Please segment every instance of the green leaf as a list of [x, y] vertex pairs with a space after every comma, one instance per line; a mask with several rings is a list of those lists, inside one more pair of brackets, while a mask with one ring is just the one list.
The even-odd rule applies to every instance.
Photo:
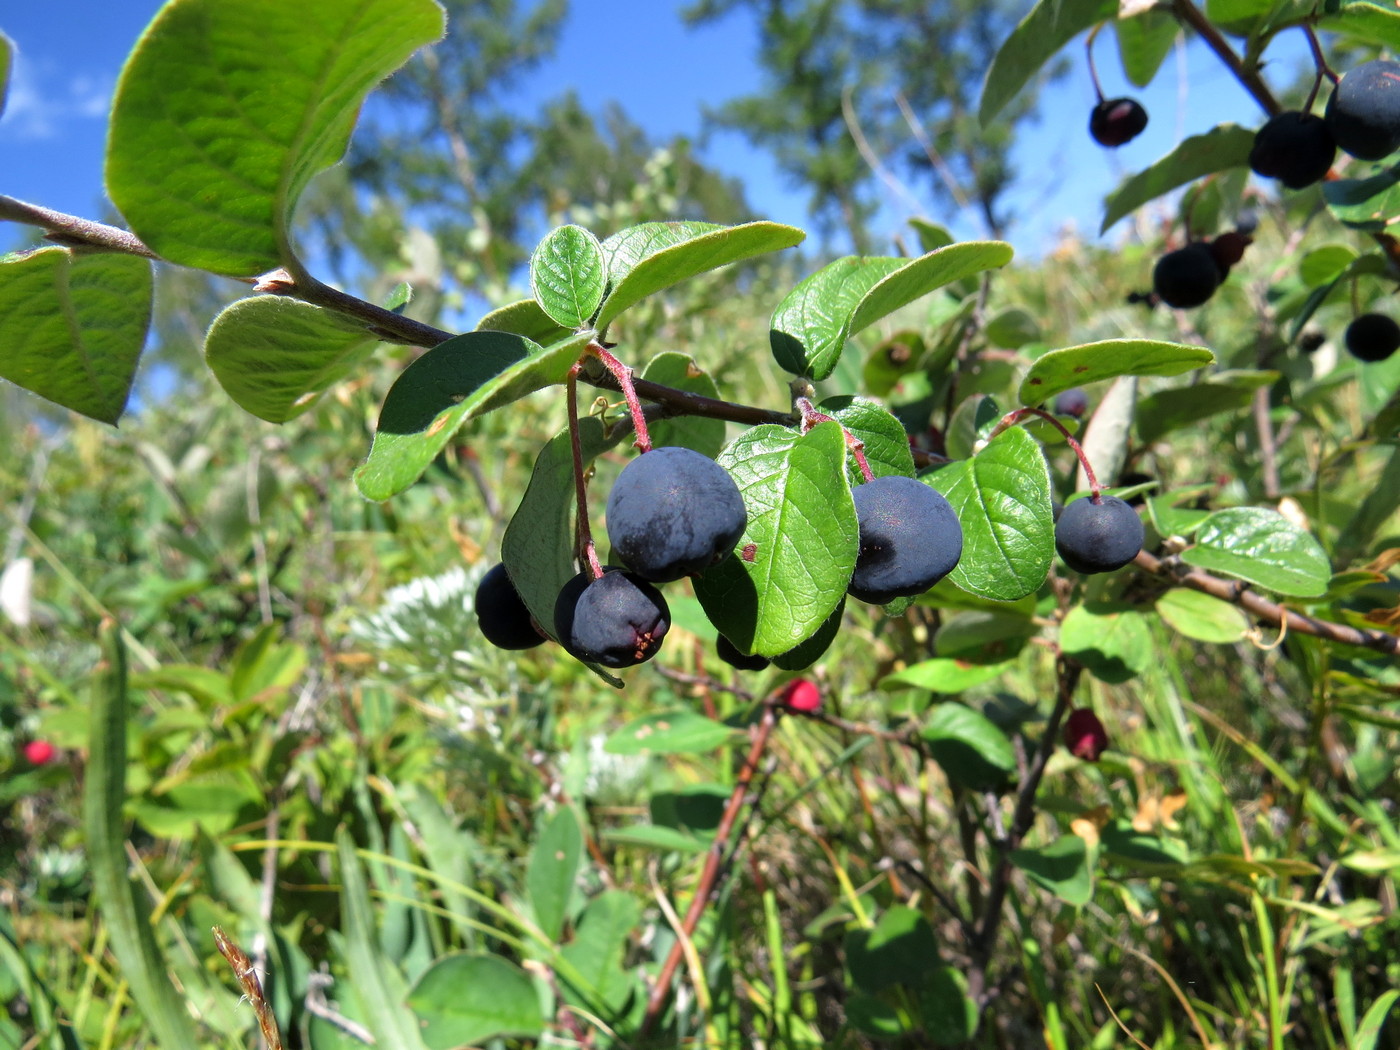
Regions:
[[[870, 399], [852, 396], [839, 396], [826, 399], [816, 406], [819, 411], [832, 416], [850, 433], [864, 444], [863, 452], [874, 476], [898, 475], [913, 476], [915, 467], [907, 433], [902, 424], [879, 403]], [[847, 461], [848, 481], [858, 485], [864, 477], [852, 455]]]
[[795, 246], [805, 240], [805, 233], [795, 227], [763, 221], [728, 227], [702, 222], [651, 222], [623, 229], [603, 242], [611, 287], [598, 317], [598, 327], [605, 326], [631, 306], [649, 296], [699, 274], [738, 261]]
[[1203, 176], [1234, 167], [1247, 166], [1256, 131], [1233, 124], [1221, 124], [1208, 132], [1185, 139], [1168, 154], [1144, 170], [1124, 181], [1105, 201], [1105, 215], [1101, 225], [1101, 233], [1138, 208], [1178, 187]]
[[1222, 371], [1189, 386], [1159, 390], [1138, 402], [1136, 420], [1139, 440], [1142, 445], [1150, 445], [1166, 434], [1179, 428], [1222, 413], [1239, 411], [1251, 406], [1257, 389], [1272, 385], [1281, 375], [1275, 371]]
[[956, 966], [940, 965], [925, 974], [916, 989], [919, 1008], [924, 1024], [925, 1033], [933, 1046], [962, 1046], [977, 1033], [979, 1012], [977, 1003], [970, 994], [966, 978]]
[[1319, 20], [1318, 28], [1346, 36], [1370, 46], [1382, 46], [1391, 51], [1400, 51], [1400, 14], [1375, 2], [1348, 2], [1340, 5], [1340, 10]]
[[[662, 419], [650, 424], [649, 431], [654, 447], [681, 446], [697, 451], [711, 458], [717, 458], [724, 445], [726, 426], [723, 420], [699, 416], [682, 416], [676, 418]], [[701, 369], [689, 355], [668, 350], [654, 358], [647, 364], [641, 378], [647, 381], [711, 398], [719, 399], [720, 391], [712, 376]]]
[[1373, 1050], [1377, 1045], [1388, 1015], [1400, 997], [1400, 991], [1392, 989], [1383, 993], [1379, 998], [1374, 1001], [1363, 1017], [1357, 1032], [1354, 1050]]
[[1352, 262], [1358, 258], [1358, 253], [1353, 247], [1343, 244], [1328, 244], [1308, 251], [1300, 261], [1298, 269], [1299, 277], [1307, 287], [1316, 287], [1330, 283], [1343, 275]]
[[1092, 898], [1092, 882], [1088, 864], [1088, 849], [1084, 839], [1072, 834], [1062, 836], [1049, 846], [1036, 849], [1024, 848], [1011, 851], [1008, 857], [1012, 864], [1024, 872], [1033, 881], [1069, 904], [1078, 907], [1086, 906]]
[[1011, 743], [1004, 732], [981, 713], [956, 702], [949, 701], [937, 705], [920, 732], [929, 753], [954, 783], [975, 790], [996, 790], [1003, 786], [1015, 768], [1015, 754]]
[[633, 931], [641, 919], [640, 907], [634, 896], [619, 890], [610, 890], [599, 895], [589, 902], [579, 919], [571, 943], [564, 947], [561, 954], [579, 976], [589, 984], [587, 988], [563, 987], [566, 997], [577, 1003], [580, 996], [591, 1013], [596, 1013], [600, 1007], [611, 1013], [603, 1019], [615, 1023], [619, 1016], [643, 991], [639, 980], [623, 967]]
[[959, 659], [978, 664], [1001, 664], [1018, 654], [1038, 628], [1031, 618], [1010, 612], [987, 610], [977, 610], [960, 613], [947, 618], [935, 634], [934, 649], [945, 657]]
[[574, 811], [569, 806], [561, 806], [540, 832], [531, 852], [526, 873], [526, 886], [537, 924], [547, 937], [557, 942], [561, 936], [579, 865], [583, 844], [583, 834]]
[[1203, 642], [1219, 644], [1231, 644], [1242, 639], [1249, 628], [1249, 622], [1241, 609], [1230, 603], [1206, 594], [1185, 588], [1175, 588], [1160, 596], [1155, 605], [1156, 610], [1166, 623], [1182, 635]]
[[1013, 601], [1038, 590], [1047, 577], [1054, 551], [1052, 502], [1048, 467], [1039, 445], [1020, 427], [1010, 427], [970, 459], [955, 462], [923, 478], [950, 501], [962, 527], [964, 544], [961, 560], [949, 577], [957, 586], [976, 595], [1000, 601]]
[[1024, 405], [1038, 405], [1064, 390], [1119, 376], [1173, 376], [1209, 365], [1215, 361], [1213, 353], [1206, 348], [1144, 339], [1120, 339], [1091, 343], [1048, 352], [1035, 361], [1021, 382], [1019, 396]]
[[983, 127], [989, 125], [1001, 111], [1059, 50], [1080, 33], [1099, 23], [1113, 20], [1118, 14], [1119, 0], [1039, 0], [1002, 45], [990, 65], [982, 89], [978, 117]]
[[[540, 450], [531, 478], [502, 539], [502, 558], [512, 582], [536, 622], [553, 640], [558, 641], [554, 617], [556, 599], [561, 589], [578, 571], [573, 557], [574, 517], [576, 510], [571, 439], [565, 428]], [[579, 440], [584, 468], [600, 454], [615, 445], [630, 430], [605, 434], [602, 423], [592, 416], [580, 419]], [[621, 687], [622, 681], [596, 665], [587, 665], [614, 687]]]
[[5, 110], [12, 69], [14, 48], [13, 42], [2, 32], [0, 32], [0, 116]]
[[938, 945], [927, 919], [916, 909], [901, 905], [888, 908], [871, 929], [849, 929], [844, 939], [846, 966], [853, 986], [869, 993], [879, 993], [900, 984], [913, 985], [922, 974], [937, 964], [939, 959]]
[[422, 975], [409, 993], [408, 1002], [422, 1025], [422, 1038], [430, 1050], [449, 1050], [466, 1045], [480, 1045], [498, 1037], [538, 1038], [545, 1030], [540, 1001], [532, 977], [500, 956], [474, 953], [454, 953], [440, 957]]
[[1042, 338], [1042, 332], [1039, 320], [1028, 311], [1018, 306], [1002, 311], [988, 321], [985, 330], [986, 337], [993, 345], [1009, 349], [1017, 349]]
[[465, 333], [444, 342], [426, 352], [401, 373], [385, 399], [369, 456], [356, 472], [355, 481], [362, 495], [371, 500], [386, 500], [411, 485], [443, 449], [464, 422], [544, 387], [563, 382], [594, 334], [588, 331], [545, 349], [522, 337], [507, 333], [485, 331]]
[[887, 676], [880, 680], [879, 688], [888, 692], [908, 688], [919, 688], [942, 694], [957, 694], [994, 679], [1009, 669], [1009, 665], [981, 665], [953, 658], [936, 657], [918, 663], [899, 672]]
[[532, 298], [513, 302], [491, 311], [480, 319], [474, 330], [479, 331], [498, 331], [516, 334], [543, 345], [570, 338], [573, 331], [559, 324], [547, 315], [536, 300]]
[[776, 655], [772, 659], [773, 666], [785, 671], [801, 671], [811, 666], [825, 654], [841, 630], [846, 599], [844, 594], [836, 608], [817, 630], [807, 639], [792, 649]]
[[135, 233], [165, 260], [236, 277], [260, 274], [297, 261], [289, 239], [293, 209], [311, 177], [343, 156], [359, 109], [367, 93], [420, 47], [443, 36], [444, 10], [433, 0], [304, 0], [291, 6], [278, 0], [172, 0], [161, 9], [127, 60], [116, 89], [106, 154], [106, 190]]
[[545, 314], [562, 326], [572, 329], [584, 328], [602, 301], [608, 280], [603, 250], [596, 237], [589, 231], [577, 225], [567, 225], [552, 230], [534, 250], [530, 262], [531, 292]]
[[648, 714], [629, 723], [611, 734], [605, 744], [604, 750], [609, 754], [628, 755], [695, 753], [705, 753], [732, 741], [736, 735], [735, 729], [687, 709], [677, 709]]
[[815, 633], [843, 600], [858, 551], [858, 525], [846, 475], [846, 446], [839, 423], [825, 422], [803, 435], [792, 429], [771, 424], [754, 427], [733, 441], [717, 461], [731, 473], [743, 496], [748, 514], [747, 528], [736, 546], [741, 552], [693, 579], [695, 591], [712, 623], [742, 651], [771, 657], [787, 652]]
[[1240, 578], [1280, 594], [1296, 597], [1310, 597], [1325, 594], [1331, 574], [1328, 558], [1316, 539], [1276, 511], [1264, 508], [1232, 508], [1212, 513], [1195, 532], [1195, 545], [1183, 552], [1182, 561], [1199, 568]]
[[282, 296], [262, 295], [238, 300], [220, 313], [210, 327], [205, 340], [205, 359], [225, 392], [246, 411], [269, 422], [283, 423], [307, 411], [321, 393], [350, 374], [370, 353], [380, 340], [364, 327], [341, 314]]
[[101, 917], [111, 936], [110, 946], [133, 1002], [162, 1050], [185, 1050], [198, 1045], [195, 1027], [184, 999], [170, 979], [170, 964], [155, 941], [146, 890], [132, 885], [122, 809], [126, 797], [127, 741], [129, 706], [126, 653], [118, 626], [109, 620], [100, 630], [102, 662], [93, 673], [89, 717], [88, 756], [83, 778], [82, 809], [84, 851]]
[[1118, 42], [1124, 74], [1135, 87], [1144, 88], [1149, 85], [1175, 42], [1181, 26], [1169, 11], [1150, 8], [1130, 17], [1120, 17], [1113, 23]]
[[697, 854], [707, 850], [708, 842], [695, 835], [669, 827], [650, 824], [637, 824], [604, 830], [602, 838], [608, 842], [667, 852]]
[[116, 423], [124, 411], [150, 322], [152, 297], [152, 267], [146, 259], [112, 253], [74, 253], [64, 248], [53, 247], [0, 259], [0, 376], [55, 403], [102, 422]]
[[1146, 617], [1132, 606], [1107, 603], [1090, 603], [1072, 608], [1060, 627], [1060, 647], [1064, 653], [1084, 664], [1093, 675], [1102, 681], [1114, 684], [1125, 682], [1147, 670], [1156, 658], [1150, 629]]
[[1011, 247], [1001, 242], [989, 241], [949, 245], [915, 259], [849, 256], [836, 260], [802, 281], [779, 305], [770, 321], [770, 341], [775, 359], [785, 370], [821, 381], [832, 374], [848, 339], [874, 322], [938, 288], [971, 275], [1007, 264], [1013, 255]]
[[1400, 220], [1400, 173], [1395, 168], [1375, 165], [1370, 168], [1371, 173], [1368, 177], [1330, 180], [1322, 184], [1323, 197], [1334, 217], [1348, 227], [1369, 232], [1382, 232], [1389, 226]]

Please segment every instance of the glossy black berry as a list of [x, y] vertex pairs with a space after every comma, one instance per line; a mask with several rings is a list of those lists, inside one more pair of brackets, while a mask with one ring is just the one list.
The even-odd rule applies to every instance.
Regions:
[[483, 576], [475, 592], [474, 609], [482, 634], [491, 644], [501, 649], [520, 650], [531, 648], [542, 643], [546, 639], [536, 628], [527, 608], [506, 572], [503, 564], [497, 564]]
[[1336, 157], [1336, 144], [1326, 120], [1321, 117], [1296, 111], [1286, 111], [1271, 118], [1256, 134], [1249, 158], [1250, 169], [1262, 176], [1277, 179], [1289, 188], [1300, 189], [1320, 181], [1330, 169]]
[[759, 655], [743, 654], [726, 636], [718, 635], [716, 645], [716, 653], [724, 661], [739, 670], [746, 671], [760, 671], [765, 669], [771, 664], [768, 659]]
[[555, 609], [555, 626], [562, 645], [577, 658], [615, 668], [629, 667], [643, 662], [655, 655], [670, 626], [669, 608], [662, 594], [649, 583], [629, 572], [609, 566], [602, 577], [595, 579], [586, 571], [572, 578], [560, 592]]
[[954, 569], [962, 555], [963, 537], [959, 521], [950, 504], [937, 490], [915, 479], [899, 475], [878, 477], [855, 487], [853, 494], [859, 525], [859, 552], [848, 591], [853, 597], [874, 604], [884, 604], [898, 597], [922, 594]]
[[647, 452], [628, 463], [613, 486], [606, 505], [606, 524], [614, 555], [634, 573], [652, 582], [665, 582], [699, 572], [729, 557], [747, 524], [747, 513], [741, 494], [731, 476], [715, 461], [690, 449], [664, 446]]
[[1083, 416], [1088, 408], [1088, 395], [1082, 388], [1076, 387], [1062, 392], [1056, 396], [1053, 405], [1053, 411], [1058, 415], [1068, 415], [1078, 418]]
[[1066, 505], [1055, 526], [1056, 549], [1069, 568], [1083, 574], [1110, 572], [1127, 564], [1140, 552], [1144, 538], [1144, 527], [1136, 511], [1123, 500], [1112, 496], [1101, 496], [1097, 503], [1091, 498], [1082, 498]]
[[1376, 60], [1360, 65], [1345, 74], [1334, 90], [1326, 108], [1325, 118], [1337, 146], [1351, 156], [1364, 160], [1379, 160], [1400, 149], [1400, 63], [1384, 60]]
[[1144, 130], [1148, 122], [1147, 111], [1136, 101], [1129, 98], [1114, 98], [1100, 101], [1091, 112], [1089, 128], [1092, 137], [1101, 145], [1108, 147], [1118, 147], [1133, 139]]
[[1157, 261], [1153, 274], [1154, 291], [1160, 300], [1173, 307], [1186, 308], [1200, 306], [1211, 298], [1221, 281], [1221, 272], [1206, 242], [1193, 242], [1185, 247], [1168, 252]]
[[1345, 333], [1345, 344], [1348, 351], [1355, 357], [1364, 362], [1377, 362], [1388, 359], [1400, 346], [1400, 325], [1388, 316], [1376, 312], [1357, 316], [1348, 326]]

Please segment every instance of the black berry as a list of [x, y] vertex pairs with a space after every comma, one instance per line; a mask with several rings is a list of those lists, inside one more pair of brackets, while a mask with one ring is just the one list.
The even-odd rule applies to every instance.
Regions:
[[751, 655], [742, 653], [727, 637], [719, 634], [716, 644], [716, 653], [722, 660], [739, 670], [746, 671], [760, 671], [765, 669], [771, 664], [767, 658], [755, 654]]
[[747, 511], [736, 483], [719, 464], [698, 452], [678, 447], [664, 447], [645, 452], [626, 466], [613, 486], [606, 505], [606, 525], [615, 556], [637, 575], [654, 582], [664, 582], [702, 571], [729, 556], [747, 524]]
[[1091, 136], [1101, 145], [1108, 147], [1118, 147], [1133, 139], [1144, 130], [1148, 122], [1147, 111], [1136, 101], [1129, 98], [1114, 98], [1100, 101], [1092, 110], [1089, 125]]
[[1320, 181], [1330, 169], [1336, 157], [1336, 144], [1326, 120], [1318, 116], [1294, 111], [1286, 111], [1273, 117], [1256, 133], [1249, 160], [1251, 169], [1259, 175], [1277, 179], [1289, 188], [1300, 189]]
[[497, 564], [482, 577], [475, 593], [474, 610], [483, 636], [493, 645], [501, 649], [520, 650], [531, 648], [542, 643], [545, 639], [535, 626], [528, 609], [513, 585], [502, 564]]
[[1400, 325], [1388, 316], [1377, 313], [1369, 313], [1358, 316], [1348, 326], [1345, 333], [1345, 344], [1348, 351], [1355, 357], [1364, 362], [1378, 362], [1389, 358], [1400, 346]]
[[1100, 496], [1098, 503], [1092, 498], [1082, 498], [1066, 505], [1055, 526], [1056, 549], [1069, 567], [1083, 575], [1113, 571], [1132, 561], [1141, 550], [1144, 538], [1144, 527], [1136, 511], [1123, 500], [1112, 496]]
[[927, 590], [955, 568], [962, 554], [963, 540], [961, 526], [950, 504], [937, 490], [913, 478], [893, 475], [878, 477], [856, 487], [853, 494], [859, 525], [859, 553], [848, 591], [853, 597], [874, 604], [884, 604], [898, 597], [918, 595]]
[[580, 659], [615, 668], [629, 667], [643, 662], [655, 655], [670, 626], [669, 607], [660, 592], [647, 581], [614, 567], [608, 567], [602, 577], [594, 578], [586, 571], [572, 578], [560, 592], [555, 609], [555, 627], [561, 642], [570, 653]]
[[1082, 417], [1088, 408], [1088, 395], [1081, 387], [1075, 387], [1060, 393], [1054, 400], [1053, 409], [1057, 415], [1069, 415], [1077, 418]]
[[1379, 160], [1400, 149], [1400, 62], [1376, 60], [1361, 65], [1348, 72], [1335, 87], [1326, 109], [1325, 118], [1337, 146], [1351, 156], [1364, 160]]
[[1220, 270], [1206, 242], [1192, 242], [1184, 247], [1168, 252], [1159, 259], [1154, 268], [1153, 277], [1154, 291], [1160, 300], [1173, 307], [1186, 308], [1202, 305], [1211, 298], [1222, 279]]

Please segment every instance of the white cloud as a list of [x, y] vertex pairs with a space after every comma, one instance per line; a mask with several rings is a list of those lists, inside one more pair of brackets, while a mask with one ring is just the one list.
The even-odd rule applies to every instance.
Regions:
[[16, 52], [4, 114], [0, 116], [0, 140], [24, 142], [57, 138], [62, 133], [64, 124], [80, 120], [105, 119], [110, 108], [114, 79], [82, 72], [66, 75], [49, 63], [32, 63]]

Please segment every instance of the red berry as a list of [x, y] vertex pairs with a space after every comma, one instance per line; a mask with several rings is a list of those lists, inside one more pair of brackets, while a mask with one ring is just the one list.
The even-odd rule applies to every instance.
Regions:
[[33, 740], [24, 745], [23, 752], [25, 758], [31, 765], [40, 766], [48, 764], [55, 758], [57, 751], [52, 743], [42, 740]]
[[1065, 723], [1063, 738], [1067, 748], [1076, 757], [1089, 762], [1096, 762], [1108, 745], [1108, 735], [1097, 715], [1090, 708], [1079, 708], [1070, 712]]
[[818, 687], [810, 679], [800, 678], [794, 680], [785, 686], [780, 696], [781, 705], [792, 711], [808, 713], [818, 710], [821, 705], [821, 696]]

